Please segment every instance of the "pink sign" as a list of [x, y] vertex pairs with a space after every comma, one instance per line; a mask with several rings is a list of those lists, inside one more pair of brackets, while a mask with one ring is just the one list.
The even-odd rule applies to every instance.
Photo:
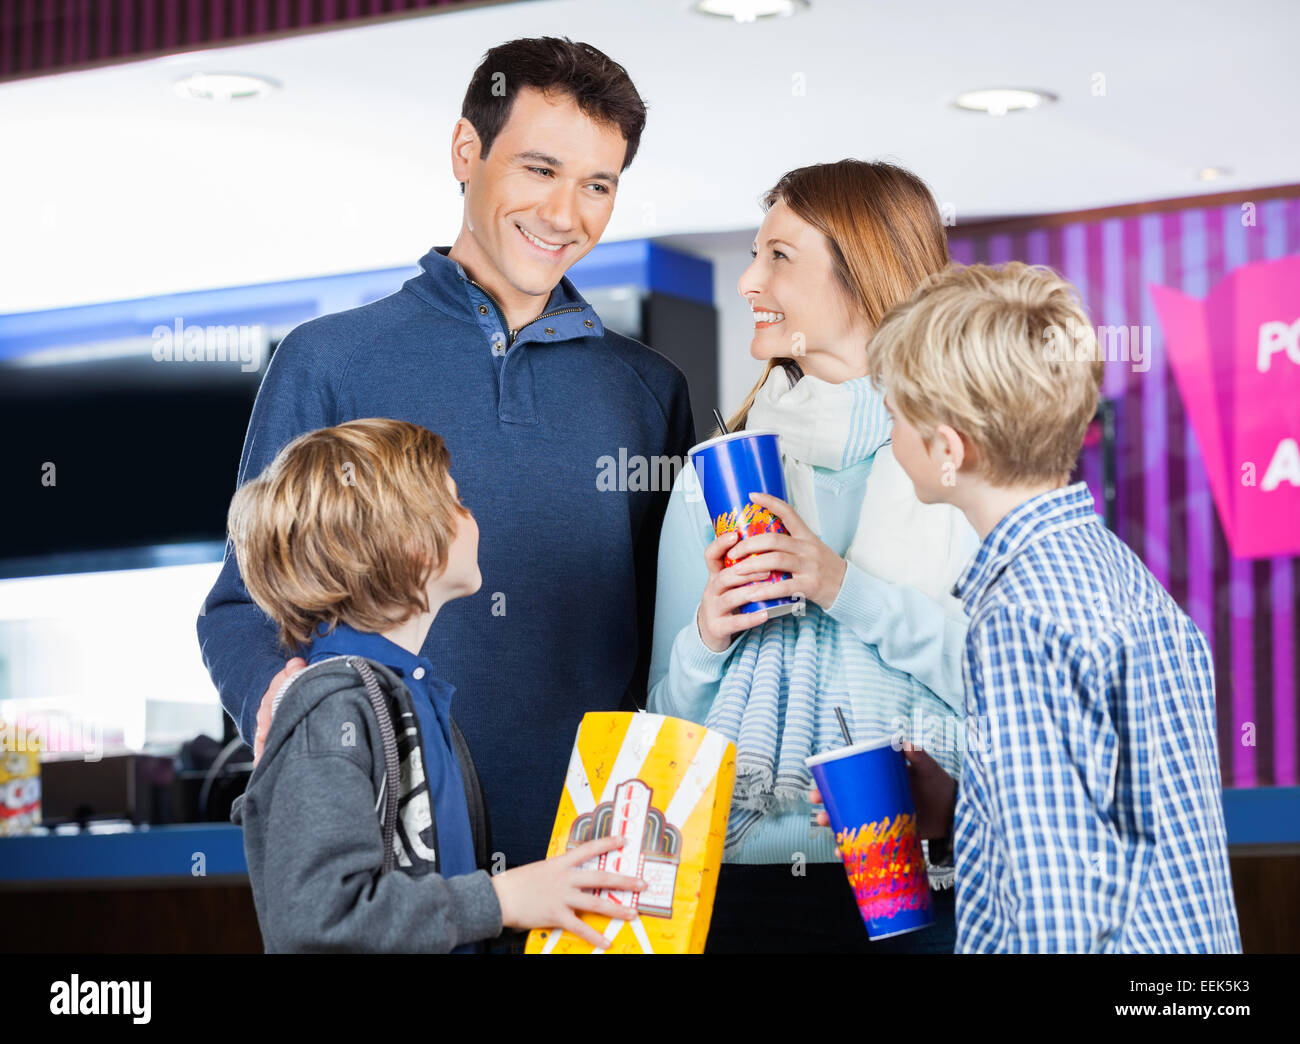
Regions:
[[1240, 559], [1300, 554], [1300, 259], [1300, 255], [1239, 267], [1210, 291], [1204, 302], [1167, 287], [1150, 287], [1163, 328], [1170, 365], [1205, 462], [1214, 499], [1232, 554]]

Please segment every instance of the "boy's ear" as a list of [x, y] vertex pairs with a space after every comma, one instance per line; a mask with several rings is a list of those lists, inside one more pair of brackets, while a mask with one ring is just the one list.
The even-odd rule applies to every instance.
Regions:
[[966, 441], [957, 431], [947, 424], [938, 424], [929, 448], [932, 459], [939, 466], [951, 465], [951, 473], [959, 472], [970, 457], [970, 449]]

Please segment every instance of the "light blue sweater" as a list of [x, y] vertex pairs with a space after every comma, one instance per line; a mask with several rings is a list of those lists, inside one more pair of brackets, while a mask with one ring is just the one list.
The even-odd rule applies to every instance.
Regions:
[[[918, 591], [881, 581], [849, 562], [837, 600], [824, 612], [810, 601], [805, 610], [818, 621], [818, 692], [856, 693], [869, 709], [868, 720], [852, 722], [855, 740], [874, 728], [897, 733], [900, 720], [911, 724], [918, 715], [928, 728], [941, 721], [956, 736], [963, 706], [962, 663], [966, 624], [945, 615], [939, 606]], [[713, 525], [696, 483], [693, 501], [680, 474], [672, 490], [661, 533], [648, 710], [704, 723], [717, 696], [730, 659], [745, 632], [739, 632], [728, 649], [716, 653], [703, 644], [694, 617], [709, 576], [703, 552], [714, 538]], [[836, 858], [831, 830], [812, 826], [810, 803], [791, 812], [766, 815], [724, 859], [736, 863], [830, 862]], [[855, 533], [874, 456], [838, 471], [814, 466], [815, 491], [822, 541], [843, 557]], [[955, 779], [960, 773], [960, 751], [926, 748]]]

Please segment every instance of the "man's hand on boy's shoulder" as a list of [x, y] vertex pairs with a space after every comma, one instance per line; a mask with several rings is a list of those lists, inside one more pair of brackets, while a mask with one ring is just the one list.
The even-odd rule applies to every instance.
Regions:
[[306, 667], [306, 661], [300, 657], [296, 657], [286, 662], [285, 666], [272, 680], [261, 700], [256, 719], [256, 731], [254, 743], [254, 766], [258, 763], [263, 753], [266, 739], [268, 735], [272, 717], [272, 707], [276, 693], [287, 680]]

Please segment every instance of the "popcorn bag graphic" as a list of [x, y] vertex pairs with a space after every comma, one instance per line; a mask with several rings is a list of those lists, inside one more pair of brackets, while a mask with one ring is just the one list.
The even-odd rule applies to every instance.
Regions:
[[1206, 465], [1213, 498], [1232, 553], [1238, 559], [1300, 554], [1300, 255], [1247, 265], [1234, 270], [1201, 301], [1167, 287], [1150, 286], [1163, 328], [1170, 364]]
[[22, 727], [11, 727], [0, 719], [0, 837], [26, 834], [41, 823], [40, 743], [38, 736]]
[[[735, 747], [725, 736], [695, 723], [651, 713], [587, 713], [579, 726], [547, 858], [589, 841], [614, 834], [628, 838], [624, 846], [582, 866], [643, 878], [648, 886], [639, 893], [606, 890], [601, 897], [638, 909], [638, 917], [629, 921], [582, 913], [580, 917], [611, 941], [607, 953], [702, 953], [707, 935], [720, 866], [735, 776]], [[572, 933], [551, 929], [531, 931], [526, 948], [527, 953], [602, 953]]]

